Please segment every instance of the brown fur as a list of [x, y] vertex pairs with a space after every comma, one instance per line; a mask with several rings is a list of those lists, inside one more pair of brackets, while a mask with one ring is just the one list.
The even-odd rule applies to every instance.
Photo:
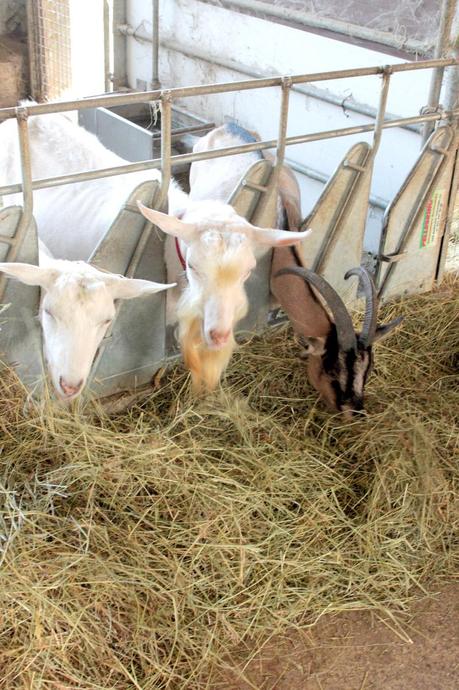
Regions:
[[[271, 275], [271, 291], [288, 315], [297, 334], [304, 337], [326, 337], [331, 327], [331, 321], [326, 310], [321, 304], [311, 288], [304, 280], [292, 275], [285, 275], [278, 278], [273, 278], [276, 273], [283, 268], [298, 265], [295, 261], [295, 255], [301, 260], [299, 252], [293, 253], [293, 249], [289, 247], [274, 248]], [[279, 180], [279, 194], [287, 215], [288, 230], [295, 231], [301, 226], [301, 209], [300, 190], [296, 178], [291, 170], [283, 166]]]

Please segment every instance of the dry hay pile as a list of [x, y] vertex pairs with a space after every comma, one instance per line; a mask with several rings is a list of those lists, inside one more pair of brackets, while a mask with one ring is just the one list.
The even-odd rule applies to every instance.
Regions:
[[142, 689], [218, 687], [218, 671], [228, 663], [228, 652], [242, 642], [254, 650], [273, 633], [313, 622], [322, 612], [370, 607], [400, 629], [408, 602], [457, 572], [458, 478], [457, 439], [458, 283], [450, 279], [438, 293], [416, 297], [387, 309], [386, 314], [407, 313], [403, 328], [377, 349], [377, 370], [369, 384], [367, 405], [370, 415], [348, 424], [322, 410], [308, 386], [289, 331], [284, 326], [240, 350], [230, 370], [224, 391], [207, 401], [193, 404], [187, 396], [187, 376], [178, 368], [168, 374], [163, 387], [146, 404], [110, 419], [99, 413], [83, 416], [51, 406], [25, 414], [21, 387], [3, 377], [0, 403], [1, 449], [0, 687], [9, 689]]

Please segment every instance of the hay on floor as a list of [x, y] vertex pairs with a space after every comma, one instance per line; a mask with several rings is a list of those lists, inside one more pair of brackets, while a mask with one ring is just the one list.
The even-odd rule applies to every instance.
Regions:
[[81, 415], [50, 404], [30, 410], [18, 383], [4, 371], [0, 386], [0, 598], [0, 689], [158, 690], [162, 688], [214, 688], [215, 674], [225, 666], [229, 651], [242, 641], [256, 648], [269, 636], [293, 626], [309, 625], [325, 612], [368, 607], [389, 617], [396, 629], [410, 600], [457, 572], [458, 482], [458, 283], [451, 278], [438, 290], [385, 308], [386, 317], [405, 312], [404, 327], [376, 349], [376, 369], [368, 386], [367, 415], [348, 423], [322, 409], [309, 385], [288, 326], [254, 339], [236, 353], [222, 392], [207, 400], [192, 403], [185, 372], [175, 368], [148, 402], [110, 419], [99, 411]]

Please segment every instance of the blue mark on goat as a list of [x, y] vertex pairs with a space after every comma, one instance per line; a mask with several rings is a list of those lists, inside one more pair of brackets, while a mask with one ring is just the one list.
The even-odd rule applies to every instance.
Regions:
[[[239, 138], [242, 142], [247, 143], [253, 143], [257, 142], [257, 138], [251, 133], [247, 130], [237, 124], [233, 122], [225, 124], [226, 129], [229, 134]], [[261, 151], [256, 151], [255, 154], [262, 158], [262, 154]]]

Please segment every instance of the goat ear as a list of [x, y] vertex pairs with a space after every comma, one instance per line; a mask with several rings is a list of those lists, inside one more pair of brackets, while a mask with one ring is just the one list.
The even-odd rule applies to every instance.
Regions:
[[259, 245], [273, 247], [291, 246], [297, 244], [306, 238], [311, 233], [310, 229], [300, 232], [293, 232], [276, 229], [265, 229], [253, 226], [249, 226], [251, 231], [251, 237], [254, 242]]
[[139, 201], [137, 202], [138, 207], [143, 216], [153, 224], [161, 229], [165, 233], [181, 239], [187, 242], [192, 241], [196, 235], [196, 229], [194, 224], [185, 223], [176, 217], [151, 209], [147, 207]]
[[156, 293], [176, 286], [176, 283], [170, 284], [164, 284], [146, 280], [138, 279], [131, 279], [119, 277], [108, 281], [108, 282], [113, 299], [131, 299], [142, 296]]
[[404, 316], [399, 316], [391, 321], [387, 324], [378, 326], [376, 329], [374, 337], [372, 343], [382, 340], [388, 336], [392, 331], [400, 325], [403, 320]]
[[22, 263], [6, 262], [4, 263], [0, 263], [0, 271], [4, 273], [8, 276], [16, 279], [25, 284], [33, 286], [39, 286], [44, 289], [49, 289], [60, 273], [54, 269], [41, 267], [32, 264]]

